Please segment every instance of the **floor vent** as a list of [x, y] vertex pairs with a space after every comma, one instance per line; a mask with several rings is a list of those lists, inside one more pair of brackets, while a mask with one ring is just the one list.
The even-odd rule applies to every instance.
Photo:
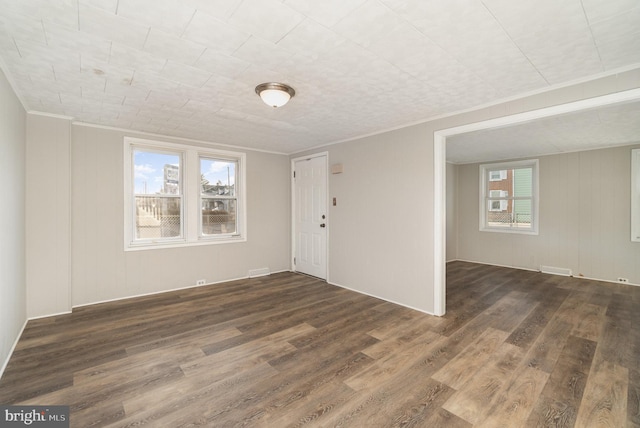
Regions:
[[572, 272], [571, 269], [563, 268], [548, 266], [540, 266], [540, 271], [543, 273], [559, 275], [566, 276], [572, 276]]
[[268, 268], [261, 268], [259, 269], [254, 269], [249, 271], [249, 278], [252, 278], [257, 277], [270, 275], [270, 269]]

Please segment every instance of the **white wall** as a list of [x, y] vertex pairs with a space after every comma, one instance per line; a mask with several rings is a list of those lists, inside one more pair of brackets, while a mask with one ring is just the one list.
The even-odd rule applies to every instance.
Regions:
[[27, 114], [26, 172], [26, 243], [27, 273], [27, 314], [29, 318], [69, 312], [71, 309], [70, 208], [70, 120], [34, 114]]
[[[123, 139], [125, 135], [150, 139], [154, 138], [133, 133], [78, 125], [72, 125], [72, 301], [74, 306], [192, 286], [201, 278], [210, 283], [246, 277], [250, 269], [268, 268], [273, 272], [289, 269], [290, 240], [289, 165], [288, 156], [247, 151], [247, 198], [248, 220], [247, 224], [248, 242], [238, 243], [124, 252], [123, 235], [124, 226]], [[171, 138], [159, 138], [163, 141], [181, 142]]]
[[640, 284], [640, 244], [630, 241], [630, 184], [631, 146], [540, 157], [540, 230], [537, 236], [484, 232], [478, 230], [479, 164], [458, 165], [458, 221], [459, 238], [458, 259], [530, 269], [539, 269], [541, 265], [572, 269], [574, 275], [616, 282], [619, 277], [628, 278], [632, 283]]
[[2, 209], [0, 209], [0, 223], [2, 230], [0, 241], [0, 377], [4, 370], [11, 350], [18, 337], [27, 318], [26, 309], [25, 214], [25, 142], [26, 114], [20, 102], [15, 95], [4, 74], [0, 70], [0, 183], [2, 183]]

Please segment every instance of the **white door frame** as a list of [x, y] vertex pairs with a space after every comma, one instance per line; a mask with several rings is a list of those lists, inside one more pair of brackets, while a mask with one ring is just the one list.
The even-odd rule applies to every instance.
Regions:
[[297, 161], [315, 158], [318, 157], [325, 157], [327, 169], [325, 176], [325, 187], [326, 191], [325, 208], [325, 214], [327, 218], [325, 254], [326, 268], [326, 281], [329, 282], [329, 232], [331, 225], [331, 217], [329, 213], [329, 155], [328, 151], [325, 151], [294, 158], [291, 159], [290, 173], [291, 193], [291, 248], [290, 263], [291, 271], [295, 272], [296, 270], [294, 260], [296, 252], [296, 233], [295, 226], [296, 222], [295, 205], [296, 201], [295, 196], [295, 182], [294, 178], [295, 164]]
[[529, 122], [534, 120], [620, 103], [640, 100], [640, 89], [633, 89], [624, 91], [549, 107], [536, 110], [440, 130], [434, 132], [434, 178], [433, 182], [434, 208], [434, 245], [433, 249], [434, 259], [433, 279], [434, 293], [434, 315], [443, 316], [446, 310], [446, 208], [446, 138], [457, 134]]

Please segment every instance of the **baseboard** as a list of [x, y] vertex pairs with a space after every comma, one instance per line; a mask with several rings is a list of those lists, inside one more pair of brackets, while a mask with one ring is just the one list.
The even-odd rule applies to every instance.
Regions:
[[457, 261], [471, 263], [484, 265], [500, 267], [509, 268], [528, 271], [533, 272], [539, 272], [539, 269], [528, 268], [524, 267], [513, 266], [500, 264], [492, 263], [462, 259], [458, 259], [454, 261]]
[[[100, 304], [105, 303], [115, 302], [123, 300], [132, 299], [136, 298], [162, 294], [171, 292], [196, 288], [229, 282], [240, 280], [249, 279], [251, 278], [248, 276], [241, 277], [212, 282], [201, 285], [193, 285], [166, 290], [157, 291], [129, 296], [110, 299], [94, 302], [75, 305], [71, 308], [78, 308]], [[267, 275], [271, 275], [283, 272], [289, 272], [289, 269], [282, 269], [284, 270], [272, 271]]]
[[590, 280], [590, 281], [594, 281], [603, 282], [621, 285], [640, 286], [640, 284], [627, 282], [629, 283], [624, 283], [613, 280], [600, 279], [596, 278], [588, 277], [580, 275], [573, 275], [574, 278]]
[[1, 379], [7, 366], [18, 343], [24, 331], [29, 320], [27, 318], [23, 324], [23, 325], [12, 346], [5, 360], [0, 368], [0, 379]]
[[63, 315], [67, 315], [72, 313], [72, 311], [65, 311], [63, 312], [55, 313], [46, 315], [42, 315], [33, 317], [29, 317], [28, 320], [34, 320], [52, 317]]
[[432, 313], [425, 310], [414, 307], [382, 297], [369, 293], [358, 290], [327, 280], [327, 283], [353, 292], [375, 298], [394, 304], [405, 307], [409, 309], [415, 310], [429, 315], [436, 316]]
[[[457, 259], [453, 261], [457, 261], [485, 265], [494, 266], [522, 270], [534, 272], [540, 272], [546, 274], [553, 274], [549, 273], [542, 272], [538, 269], [527, 268], [523, 267], [498, 264], [462, 259]], [[584, 279], [592, 281], [604, 282], [622, 285], [640, 286], [640, 284], [632, 283], [623, 283], [613, 280], [602, 279], [598, 278], [588, 277], [580, 275], [572, 275], [571, 277], [575, 278]], [[557, 275], [556, 273], [552, 275]]]
[[100, 304], [114, 302], [131, 299], [150, 296], [162, 294], [177, 291], [203, 287], [222, 283], [246, 279], [250, 278], [247, 276], [242, 277], [234, 278], [217, 281], [212, 282], [200, 285], [192, 285], [165, 290], [156, 291], [152, 292], [122, 297], [87, 303], [80, 304], [71, 306], [73, 309], [78, 308]]

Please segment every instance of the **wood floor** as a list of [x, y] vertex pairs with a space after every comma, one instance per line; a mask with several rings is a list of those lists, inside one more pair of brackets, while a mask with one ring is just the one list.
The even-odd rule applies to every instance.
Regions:
[[286, 273], [76, 309], [72, 314], [29, 322], [0, 383], [0, 404], [70, 405], [72, 427], [190, 426], [323, 427], [573, 427], [639, 427], [640, 419], [640, 288], [454, 261], [447, 266], [447, 316], [438, 318], [336, 287], [302, 275]]

